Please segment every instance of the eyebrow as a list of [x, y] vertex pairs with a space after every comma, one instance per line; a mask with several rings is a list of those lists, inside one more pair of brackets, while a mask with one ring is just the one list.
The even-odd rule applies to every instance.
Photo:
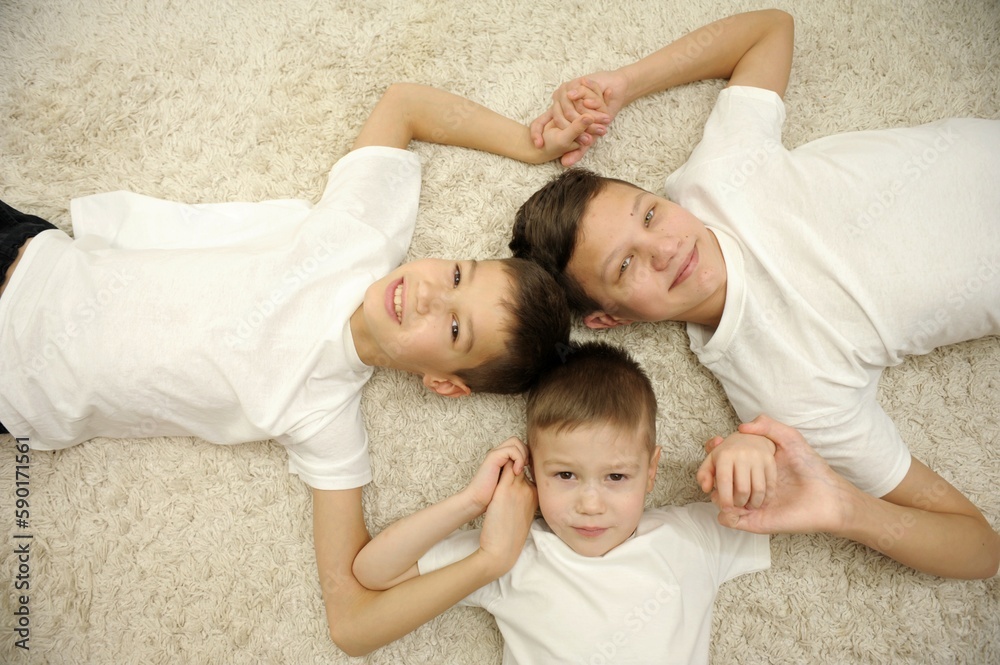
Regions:
[[[470, 315], [467, 320], [468, 330], [466, 338], [467, 340], [464, 351], [466, 354], [470, 354], [475, 345], [475, 338], [473, 326], [473, 321]], [[469, 260], [468, 274], [465, 280], [463, 280], [463, 284], [467, 283], [471, 287], [473, 280], [474, 280], [478, 263], [476, 260]]]
[[[607, 257], [602, 265], [599, 273], [602, 277], [602, 281], [605, 281], [610, 264], [623, 252], [620, 248], [616, 247], [608, 253]], [[632, 217], [636, 216], [639, 210], [643, 198], [650, 193], [645, 190], [640, 189], [634, 199], [631, 214]]]
[[[633, 461], [623, 461], [623, 462], [612, 464], [605, 468], [603, 472], [608, 473], [619, 473], [635, 475], [641, 467], [641, 464]], [[579, 460], [569, 457], [565, 458], [559, 457], [545, 458], [540, 466], [544, 468], [556, 467], [560, 468], [573, 467]]]

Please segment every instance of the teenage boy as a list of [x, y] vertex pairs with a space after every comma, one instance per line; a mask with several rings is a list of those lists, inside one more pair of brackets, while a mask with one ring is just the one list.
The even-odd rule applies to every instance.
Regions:
[[[495, 617], [504, 639], [504, 663], [646, 662], [708, 663], [711, 611], [720, 584], [742, 574], [762, 570], [771, 565], [768, 537], [720, 527], [717, 507], [703, 502], [680, 507], [643, 509], [647, 493], [652, 491], [661, 449], [655, 444], [656, 397], [646, 375], [625, 351], [601, 343], [586, 343], [567, 355], [566, 361], [542, 376], [527, 398], [527, 446], [514, 437], [491, 451], [466, 489], [385, 528], [360, 552], [353, 566], [360, 583], [383, 590], [411, 579], [435, 576], [437, 586], [464, 578], [490, 582], [461, 601], [461, 604], [483, 607]], [[725, 445], [739, 448], [745, 455], [745, 468], [774, 464], [775, 446], [764, 438], [735, 433]], [[467, 522], [486, 512], [481, 530], [455, 531]], [[530, 469], [542, 518], [534, 520], [536, 495], [523, 470]], [[431, 583], [421, 592], [426, 603], [440, 593]]]
[[[592, 329], [643, 321], [686, 321], [692, 349], [721, 382], [742, 420], [766, 413], [797, 428], [836, 469], [868, 495], [853, 494], [849, 536], [909, 566], [937, 575], [970, 578], [992, 577], [1000, 564], [1000, 538], [977, 508], [945, 480], [910, 455], [895, 426], [875, 400], [879, 375], [907, 355], [1000, 331], [1000, 279], [996, 279], [1000, 242], [1000, 191], [988, 175], [1000, 171], [1000, 121], [953, 119], [917, 128], [851, 133], [822, 139], [789, 151], [781, 143], [785, 90], [791, 65], [793, 22], [785, 12], [771, 10], [737, 15], [702, 28], [635, 63], [614, 72], [599, 72], [560, 87], [551, 110], [539, 119], [560, 123], [592, 108], [611, 115], [642, 95], [703, 78], [730, 78], [706, 125], [703, 138], [685, 164], [666, 180], [667, 199], [627, 184], [573, 169], [532, 196], [519, 211], [511, 246], [516, 255], [535, 259], [565, 286], [571, 303]], [[726, 489], [743, 502], [755, 492], [752, 478]], [[587, 146], [563, 159], [574, 162]]]
[[[332, 637], [349, 654], [365, 653], [399, 635], [384, 629], [387, 619], [412, 607], [406, 587], [382, 596], [363, 589], [353, 578], [350, 564], [368, 537], [362, 517], [361, 487], [371, 479], [360, 405], [361, 390], [376, 365], [418, 373], [429, 388], [448, 397], [475, 391], [519, 392], [568, 338], [569, 318], [563, 295], [550, 276], [519, 261], [418, 261], [400, 266], [414, 228], [420, 183], [419, 160], [405, 149], [413, 139], [471, 147], [534, 163], [551, 160], [573, 147], [590, 118], [562, 131], [550, 125], [545, 149], [532, 146], [528, 128], [459, 97], [423, 85], [391, 85], [372, 112], [349, 153], [334, 166], [324, 194], [315, 206], [298, 201], [187, 206], [120, 193], [75, 201], [77, 238], [6, 206], [0, 212], [0, 277], [0, 423], [38, 449], [61, 449], [96, 436], [196, 435], [219, 444], [274, 438], [288, 449], [290, 470], [313, 488], [317, 561]], [[173, 223], [204, 235], [192, 238], [169, 229]], [[460, 586], [452, 603], [475, 588]]]

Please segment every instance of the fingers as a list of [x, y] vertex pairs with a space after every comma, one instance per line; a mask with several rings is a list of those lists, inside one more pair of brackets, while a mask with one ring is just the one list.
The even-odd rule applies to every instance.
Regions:
[[548, 109], [534, 120], [530, 125], [529, 130], [531, 139], [536, 148], [540, 148], [544, 147], [543, 129], [553, 118], [551, 109]]
[[563, 130], [563, 140], [569, 145], [569, 149], [563, 155], [560, 159], [561, 163], [567, 167], [571, 166], [580, 160], [591, 146], [593, 138], [586, 134], [587, 128], [591, 126], [594, 122], [592, 117], [584, 115], [577, 118], [567, 129]]
[[587, 147], [582, 147], [565, 153], [560, 159], [561, 164], [568, 169], [581, 160], [589, 147]]
[[758, 508], [763, 504], [768, 486], [766, 481], [764, 468], [760, 467], [755, 467], [750, 470], [750, 487], [747, 499], [742, 505], [751, 508]]
[[715, 466], [713, 458], [710, 454], [702, 463], [696, 473], [696, 479], [703, 492], [710, 493], [714, 487], [715, 481]]
[[511, 437], [494, 448], [490, 451], [489, 456], [493, 457], [492, 461], [498, 469], [502, 466], [509, 462], [515, 475], [519, 475], [523, 470], [529, 456], [529, 451], [526, 445], [517, 437]]
[[733, 491], [733, 468], [731, 464], [726, 464], [721, 466], [716, 466], [715, 477], [715, 487], [719, 497], [718, 506], [723, 509], [731, 508], [734, 506]]
[[735, 511], [720, 511], [717, 519], [720, 525], [737, 530], [746, 531], [750, 530], [748, 520], [746, 520], [747, 513], [741, 514]]

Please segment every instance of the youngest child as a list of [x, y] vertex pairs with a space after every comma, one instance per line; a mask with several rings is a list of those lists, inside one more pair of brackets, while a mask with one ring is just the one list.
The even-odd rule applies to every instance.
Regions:
[[[543, 376], [527, 398], [527, 439], [530, 449], [514, 437], [492, 450], [466, 490], [388, 526], [358, 554], [353, 569], [359, 582], [374, 589], [385, 589], [417, 575], [437, 576], [438, 583], [425, 586], [426, 593], [446, 593], [454, 575], [482, 575], [488, 583], [459, 604], [483, 607], [494, 615], [505, 641], [504, 663], [708, 662], [712, 604], [720, 584], [736, 576], [770, 567], [769, 537], [725, 528], [718, 523], [719, 510], [709, 502], [644, 510], [645, 495], [652, 490], [661, 449], [655, 445], [656, 399], [648, 378], [626, 352], [602, 343], [590, 343], [575, 349], [564, 363]], [[485, 512], [482, 530], [452, 531]], [[536, 495], [525, 476], [532, 476], [542, 518], [532, 521]], [[767, 450], [754, 440], [747, 449]]]

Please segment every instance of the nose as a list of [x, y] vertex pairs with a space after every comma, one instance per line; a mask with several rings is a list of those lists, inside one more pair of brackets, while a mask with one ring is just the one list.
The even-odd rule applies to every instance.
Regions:
[[416, 285], [415, 292], [416, 299], [415, 304], [415, 309], [418, 314], [425, 315], [446, 309], [454, 293], [453, 289], [443, 288], [429, 280], [423, 280]]
[[582, 487], [577, 498], [577, 511], [583, 515], [598, 515], [603, 513], [605, 509], [605, 503], [602, 495], [599, 489], [592, 486]]
[[664, 237], [652, 237], [648, 243], [647, 250], [650, 256], [650, 265], [651, 269], [658, 271], [664, 270], [669, 265], [670, 261], [677, 252], [678, 243], [670, 238]]

